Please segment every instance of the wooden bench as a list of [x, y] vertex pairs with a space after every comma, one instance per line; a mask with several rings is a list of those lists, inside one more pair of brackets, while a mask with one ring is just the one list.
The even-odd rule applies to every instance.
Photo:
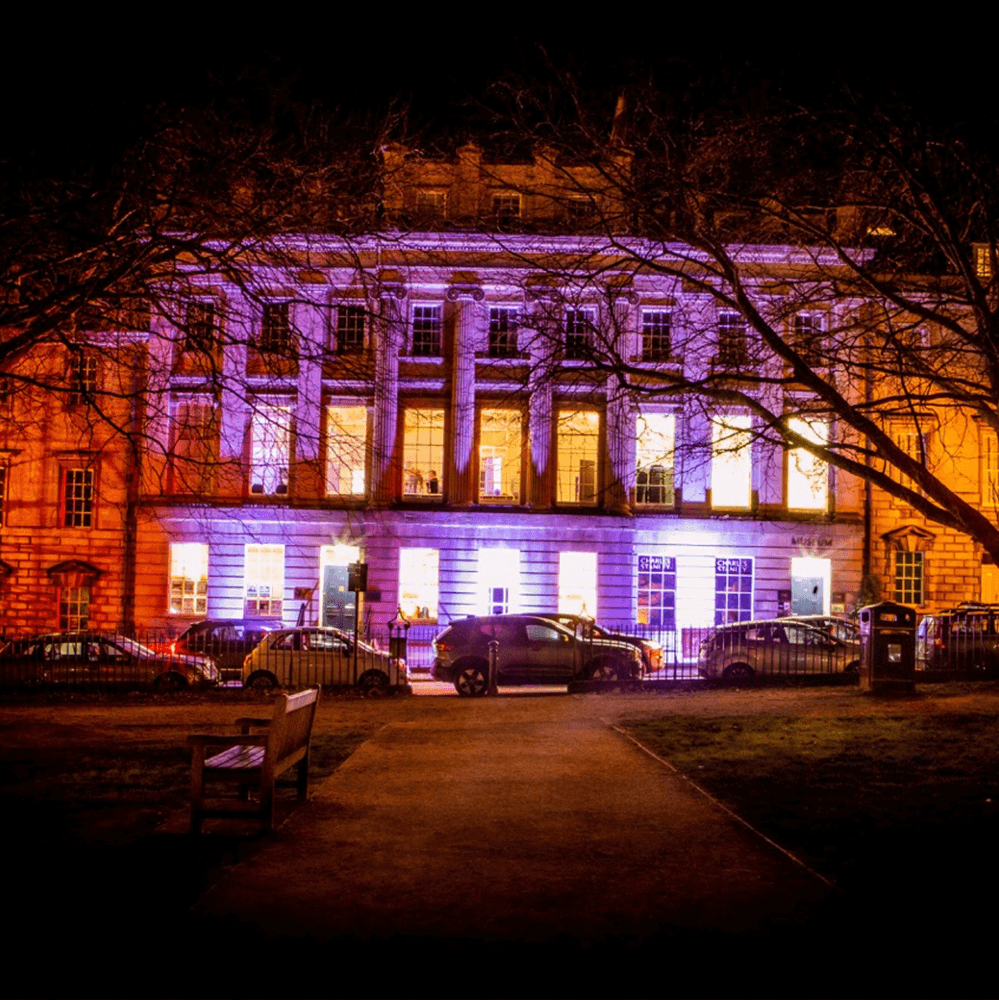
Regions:
[[[308, 792], [309, 745], [319, 694], [317, 686], [292, 695], [282, 694], [277, 697], [271, 719], [241, 718], [234, 723], [240, 728], [240, 735], [219, 735], [197, 734], [187, 737], [193, 751], [191, 791], [191, 831], [196, 834], [200, 832], [203, 819], [207, 817], [244, 817], [259, 818], [263, 830], [270, 831], [274, 824], [274, 793], [276, 785], [296, 787], [299, 799], [306, 799]], [[238, 797], [206, 799], [205, 788], [210, 782], [237, 787]], [[294, 780], [278, 781], [281, 774], [297, 765], [297, 776]], [[207, 758], [207, 751], [223, 748]], [[255, 801], [251, 794], [255, 787], [259, 790]]]

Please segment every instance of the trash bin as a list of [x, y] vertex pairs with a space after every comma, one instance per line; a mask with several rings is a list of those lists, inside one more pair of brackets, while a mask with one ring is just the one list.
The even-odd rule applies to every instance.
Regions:
[[876, 693], [913, 693], [915, 688], [916, 612], [912, 608], [892, 602], [883, 602], [860, 609], [859, 613], [861, 645], [862, 683]]

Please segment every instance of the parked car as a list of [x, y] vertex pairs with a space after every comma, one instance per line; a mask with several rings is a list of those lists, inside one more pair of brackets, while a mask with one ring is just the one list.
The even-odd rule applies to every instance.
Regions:
[[219, 671], [209, 659], [194, 655], [175, 655], [154, 651], [123, 635], [96, 633], [54, 633], [29, 638], [15, 639], [0, 650], [0, 681], [3, 685], [30, 688], [64, 685], [86, 687], [117, 688], [151, 686], [159, 691], [216, 685], [219, 680]]
[[358, 642], [356, 660], [354, 638], [350, 634], [331, 627], [311, 626], [269, 632], [244, 661], [242, 672], [244, 686], [264, 688], [277, 686], [300, 687], [317, 684], [325, 686], [358, 686], [367, 694], [376, 695], [396, 690], [410, 690], [405, 659], [397, 658], [362, 641]]
[[608, 639], [629, 644], [639, 649], [642, 654], [644, 672], [654, 672], [663, 668], [664, 656], [662, 645], [657, 641], [641, 636], [613, 631], [598, 624], [592, 619], [579, 615], [561, 613], [540, 615], [540, 616], [559, 623], [575, 631], [580, 639], [588, 641], [592, 638]]
[[435, 657], [432, 673], [435, 678], [453, 683], [460, 695], [482, 696], [488, 688], [488, 645], [494, 639], [499, 642], [497, 672], [498, 682], [509, 684], [564, 684], [579, 678], [610, 680], [642, 677], [642, 653], [631, 644], [598, 637], [584, 640], [574, 631], [552, 620], [538, 616], [512, 615], [472, 617], [452, 622], [434, 641]]
[[244, 659], [267, 634], [280, 625], [273, 621], [234, 619], [207, 620], [194, 622], [176, 639], [170, 644], [170, 652], [197, 654], [210, 658], [219, 669], [222, 681], [241, 680]]
[[800, 619], [784, 619], [738, 622], [715, 627], [699, 646], [698, 671], [703, 677], [748, 681], [759, 675], [852, 673], [860, 671], [860, 641], [844, 641]]
[[817, 628], [836, 638], [849, 643], [859, 643], [860, 639], [859, 626], [856, 622], [841, 617], [821, 615], [803, 615], [799, 616], [788, 616], [782, 619], [788, 622], [806, 624]]
[[940, 613], [924, 616], [916, 631], [916, 656], [921, 668], [928, 669], [959, 671], [981, 676], [993, 676], [999, 674], [999, 606], [967, 603]]

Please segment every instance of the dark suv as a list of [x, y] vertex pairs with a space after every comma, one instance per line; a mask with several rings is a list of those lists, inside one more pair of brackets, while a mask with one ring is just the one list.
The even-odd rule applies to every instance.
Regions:
[[205, 620], [193, 623], [170, 645], [171, 653], [187, 653], [205, 655], [217, 665], [223, 682], [231, 680], [241, 680], [244, 660], [268, 633], [283, 626], [280, 621], [226, 619], [222, 620]]
[[917, 629], [917, 658], [924, 669], [931, 669], [964, 672], [979, 676], [999, 676], [999, 605], [964, 603], [953, 609], [936, 614], [924, 616]]
[[629, 644], [599, 637], [581, 638], [573, 631], [551, 620], [538, 616], [514, 615], [473, 617], [455, 621], [434, 640], [435, 658], [432, 673], [435, 678], [453, 683], [460, 695], [484, 695], [488, 685], [488, 645], [494, 638], [499, 644], [497, 672], [498, 682], [509, 684], [566, 684], [576, 679], [613, 680], [642, 677], [643, 665], [641, 650]]

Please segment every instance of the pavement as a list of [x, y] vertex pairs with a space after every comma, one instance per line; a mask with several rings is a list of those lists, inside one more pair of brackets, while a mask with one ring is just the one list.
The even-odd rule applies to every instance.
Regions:
[[[813, 995], [808, 978], [819, 961], [831, 995], [849, 995], [836, 987], [845, 967], [828, 959], [853, 933], [842, 893], [755, 833], [613, 727], [608, 711], [614, 696], [536, 694], [482, 699], [416, 697], [360, 748], [263, 845], [206, 893], [188, 915], [192, 934], [242, 961], [224, 964], [226, 995], [469, 996], [658, 996]], [[320, 962], [321, 980], [297, 965], [308, 955]]]

